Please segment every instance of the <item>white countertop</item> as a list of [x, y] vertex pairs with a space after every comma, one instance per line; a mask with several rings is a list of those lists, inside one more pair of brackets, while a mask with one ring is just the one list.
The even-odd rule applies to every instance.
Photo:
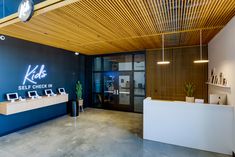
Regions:
[[149, 101], [162, 102], [166, 102], [178, 104], [183, 104], [192, 105], [205, 106], [218, 107], [225, 108], [223, 107], [228, 108], [232, 108], [235, 106], [231, 105], [221, 105], [215, 104], [201, 103], [191, 103], [183, 101], [178, 101], [164, 100], [155, 99], [151, 99], [151, 97], [146, 97], [148, 98], [144, 99], [144, 101]]

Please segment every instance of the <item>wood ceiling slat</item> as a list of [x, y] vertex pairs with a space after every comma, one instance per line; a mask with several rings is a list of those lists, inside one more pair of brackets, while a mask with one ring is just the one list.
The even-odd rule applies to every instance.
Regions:
[[31, 21], [27, 23], [22, 23], [15, 19], [15, 15], [8, 17], [8, 21], [0, 24], [0, 33], [19, 38], [72, 51], [78, 51], [85, 54], [95, 54], [130, 51], [135, 51], [147, 49], [152, 49], [161, 47], [161, 33], [166, 34], [166, 47], [173, 46], [186, 46], [199, 44], [199, 30], [203, 29], [203, 43], [205, 44], [209, 42], [235, 14], [235, 0], [68, 0], [64, 1], [56, 0], [52, 0], [57, 3], [53, 6], [45, 7], [41, 10], [39, 6]]

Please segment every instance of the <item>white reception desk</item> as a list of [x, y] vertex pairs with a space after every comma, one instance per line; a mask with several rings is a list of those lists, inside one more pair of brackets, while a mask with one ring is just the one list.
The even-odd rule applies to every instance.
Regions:
[[226, 154], [232, 154], [233, 142], [233, 120], [234, 113], [233, 106], [227, 106], [207, 104], [201, 104], [189, 103], [177, 101], [169, 101], [151, 100], [151, 98], [146, 98], [144, 101], [144, 139], [156, 141], [171, 144], [193, 148], [215, 152]]

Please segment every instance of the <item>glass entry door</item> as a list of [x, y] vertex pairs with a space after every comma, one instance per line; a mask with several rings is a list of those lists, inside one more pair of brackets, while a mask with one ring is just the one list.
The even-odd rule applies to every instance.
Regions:
[[143, 112], [143, 101], [145, 97], [145, 53], [129, 53], [127, 54], [120, 54], [100, 56], [95, 56], [93, 59], [93, 66], [92, 71], [93, 75], [92, 82], [92, 106], [96, 108], [127, 111], [134, 112], [139, 112], [139, 113]]
[[104, 74], [104, 107], [109, 109], [120, 110], [131, 111], [133, 110], [132, 99], [133, 95], [132, 74], [131, 72], [107, 72], [105, 73]]

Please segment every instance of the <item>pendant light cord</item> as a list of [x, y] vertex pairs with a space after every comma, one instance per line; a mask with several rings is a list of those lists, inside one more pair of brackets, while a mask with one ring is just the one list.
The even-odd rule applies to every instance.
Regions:
[[164, 34], [162, 34], [162, 61], [164, 61]]
[[202, 30], [200, 30], [200, 60], [202, 60]]

